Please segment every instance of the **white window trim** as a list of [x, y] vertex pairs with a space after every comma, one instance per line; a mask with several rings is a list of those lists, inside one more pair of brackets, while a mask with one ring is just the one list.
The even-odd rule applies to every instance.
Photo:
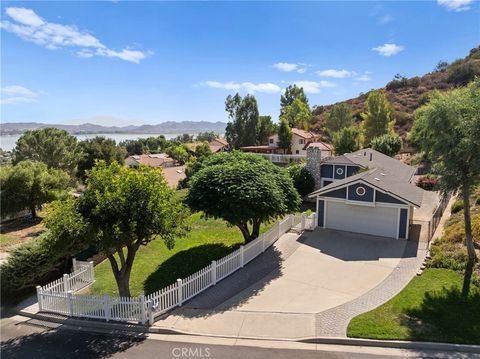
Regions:
[[[355, 191], [358, 196], [362, 197], [366, 195], [366, 190], [364, 186], [358, 186]], [[363, 192], [361, 195], [359, 192], [359, 190], [362, 190]]]

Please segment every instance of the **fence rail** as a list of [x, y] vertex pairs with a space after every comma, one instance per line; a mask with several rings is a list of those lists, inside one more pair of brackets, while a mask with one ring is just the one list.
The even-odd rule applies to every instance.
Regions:
[[301, 231], [315, 229], [315, 213], [308, 215], [304, 214], [296, 215], [290, 215], [278, 222], [268, 231], [262, 234], [256, 239], [227, 255], [185, 278], [179, 279], [174, 283], [149, 295], [136, 298], [103, 297], [80, 295], [74, 293], [94, 281], [93, 272], [93, 263], [74, 261], [73, 272], [43, 287], [37, 286], [37, 295], [40, 310], [58, 313], [69, 316], [108, 320], [127, 321], [135, 321], [145, 324], [148, 320], [151, 325], [157, 316], [161, 315], [173, 308], [179, 306], [244, 266], [262, 253], [285, 233], [292, 229]]

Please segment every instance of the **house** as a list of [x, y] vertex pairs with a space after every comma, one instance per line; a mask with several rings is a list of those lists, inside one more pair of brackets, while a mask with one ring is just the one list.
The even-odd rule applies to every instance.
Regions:
[[295, 155], [306, 156], [308, 146], [318, 146], [322, 148], [322, 151], [326, 151], [324, 155], [328, 152], [331, 157], [333, 151], [331, 146], [325, 143], [320, 141], [320, 135], [300, 129], [292, 128], [292, 137], [290, 147], [287, 151], [279, 147], [278, 133], [268, 137], [268, 145], [250, 146], [240, 147], [240, 150], [247, 152], [276, 154], [291, 154]]
[[[218, 138], [213, 140], [208, 143], [210, 149], [212, 153], [215, 153], [227, 151], [229, 147], [228, 142], [224, 139]], [[200, 144], [202, 143], [200, 142], [195, 142], [193, 143], [187, 143], [186, 145], [191, 153], [195, 154], [196, 147]]]
[[148, 154], [136, 155], [130, 156], [125, 159], [125, 164], [132, 167], [137, 167], [140, 165], [146, 165], [155, 168], [164, 167], [171, 167], [175, 165], [175, 160], [164, 153], [158, 154]]
[[308, 154], [308, 149], [313, 148], [318, 148], [321, 152], [321, 157], [324, 158], [332, 157], [334, 153], [333, 146], [324, 142], [320, 141], [316, 141], [318, 142], [311, 142], [306, 144], [304, 148], [304, 149]]
[[319, 169], [320, 173], [313, 176], [320, 182], [320, 188], [308, 196], [316, 199], [317, 213], [317, 223], [318, 227], [354, 232], [399, 239], [407, 239], [409, 235], [409, 228], [413, 214], [413, 208], [421, 206], [424, 191], [413, 183], [415, 168], [372, 149], [365, 149], [354, 152], [330, 158], [321, 162]]

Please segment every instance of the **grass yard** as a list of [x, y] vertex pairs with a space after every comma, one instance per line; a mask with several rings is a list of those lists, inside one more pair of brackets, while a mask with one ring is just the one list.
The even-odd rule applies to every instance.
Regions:
[[424, 271], [422, 275], [414, 278], [399, 294], [381, 306], [371, 311], [355, 317], [349, 324], [347, 332], [349, 337], [369, 338], [393, 340], [409, 340], [473, 344], [480, 344], [480, 288], [472, 285], [468, 299], [464, 299], [460, 296], [463, 280], [463, 276], [453, 270], [432, 268]]
[[[137, 253], [130, 278], [130, 288], [132, 297], [142, 293], [149, 294], [174, 282], [179, 278], [183, 278], [195, 272], [208, 265], [212, 261], [222, 257], [239, 247], [244, 241], [240, 231], [237, 227], [230, 227], [222, 220], [202, 219], [200, 213], [191, 214], [191, 231], [185, 238], [177, 239], [175, 246], [172, 250], [167, 249], [162, 240], [154, 240], [146, 246], [142, 246]], [[109, 260], [105, 260], [95, 267], [95, 282], [89, 291], [93, 294], [100, 295], [106, 294], [119, 295]], [[262, 232], [269, 228], [262, 226]]]
[[18, 241], [19, 241], [17, 237], [7, 234], [0, 234], [0, 248], [2, 248], [2, 249], [10, 246]]

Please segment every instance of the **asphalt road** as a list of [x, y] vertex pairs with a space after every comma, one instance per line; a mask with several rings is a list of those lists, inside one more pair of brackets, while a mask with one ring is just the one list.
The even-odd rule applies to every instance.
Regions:
[[[280, 359], [303, 358], [322, 358], [329, 359], [352, 358], [356, 359], [373, 358], [402, 358], [406, 356], [392, 356], [389, 350], [382, 354], [362, 353], [351, 353], [339, 351], [306, 350], [263, 348], [240, 346], [214, 345], [167, 341], [149, 338], [143, 334], [133, 335], [122, 333], [98, 333], [61, 326], [55, 328], [43, 326], [47, 323], [15, 316], [1, 320], [1, 359], [72, 358], [132, 358], [136, 359], [151, 358], [194, 358], [235, 359], [239, 358], [257, 359], [276, 358]], [[458, 354], [457, 358], [463, 358], [472, 357]], [[439, 357], [449, 358], [453, 357], [448, 354]], [[424, 352], [422, 357], [433, 357]], [[406, 355], [411, 358], [416, 356]]]

